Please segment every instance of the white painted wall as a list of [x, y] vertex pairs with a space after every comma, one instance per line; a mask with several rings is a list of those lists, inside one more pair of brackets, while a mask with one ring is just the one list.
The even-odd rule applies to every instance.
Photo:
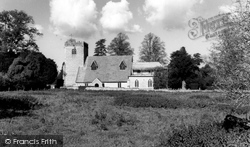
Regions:
[[118, 87], [118, 83], [104, 83], [105, 87], [113, 87], [117, 88]]
[[76, 86], [79, 86], [77, 87], [81, 86], [85, 86], [85, 83], [76, 83]]
[[121, 87], [124, 88], [128, 88], [128, 83], [121, 83]]
[[148, 83], [149, 79], [151, 79], [153, 83], [153, 77], [146, 77], [140, 76], [142, 77], [138, 76], [136, 77], [134, 76], [130, 77], [129, 76], [129, 81], [128, 81], [130, 89], [131, 88], [136, 88], [138, 87], [135, 87], [135, 81], [138, 80], [139, 82], [139, 86], [138, 88], [141, 89], [153, 89], [153, 84], [152, 82], [152, 87], [148, 87]]
[[[118, 83], [104, 83], [105, 87], [116, 88], [118, 88]], [[121, 83], [121, 88], [127, 88], [128, 86], [128, 84], [126, 83]]]

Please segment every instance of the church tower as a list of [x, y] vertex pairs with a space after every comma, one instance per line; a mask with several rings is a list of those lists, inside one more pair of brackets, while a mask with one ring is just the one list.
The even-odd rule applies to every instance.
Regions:
[[64, 46], [65, 52], [65, 63], [64, 70], [65, 68], [64, 86], [67, 87], [74, 87], [76, 83], [76, 79], [79, 67], [83, 67], [85, 63], [86, 59], [88, 55], [88, 44], [84, 42], [78, 41], [76, 41], [76, 40], [72, 38], [65, 42], [65, 48]]

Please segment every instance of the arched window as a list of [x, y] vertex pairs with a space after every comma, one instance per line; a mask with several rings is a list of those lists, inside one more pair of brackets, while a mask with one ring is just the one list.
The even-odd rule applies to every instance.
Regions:
[[149, 79], [148, 82], [148, 87], [152, 87], [153, 85], [153, 83], [151, 79]]
[[72, 54], [76, 54], [76, 48], [73, 48], [72, 50]]
[[137, 80], [135, 80], [135, 87], [139, 87], [139, 81]]

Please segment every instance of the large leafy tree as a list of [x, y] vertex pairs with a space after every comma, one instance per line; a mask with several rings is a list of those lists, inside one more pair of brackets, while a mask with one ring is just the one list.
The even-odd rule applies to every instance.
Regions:
[[[199, 53], [195, 54], [194, 55], [193, 57], [187, 53], [185, 47], [182, 47], [180, 50], [176, 51], [171, 54], [171, 58], [169, 66], [169, 87], [175, 89], [181, 88], [182, 86], [182, 81], [186, 81], [187, 87], [188, 88], [191, 83], [198, 82], [199, 72], [199, 66], [202, 61], [202, 60]], [[195, 80], [195, 81], [193, 80], [194, 78]]]
[[107, 51], [106, 50], [105, 41], [107, 40], [103, 39], [100, 39], [100, 40], [96, 42], [96, 46], [94, 54], [94, 56], [106, 56]]
[[0, 12], [0, 51], [5, 52], [9, 51], [10, 50], [15, 51], [26, 50], [24, 49], [30, 50], [34, 50], [38, 51], [38, 47], [36, 43], [35, 42], [35, 36], [39, 36], [43, 35], [34, 27], [34, 21], [32, 17], [28, 15], [23, 11], [13, 10], [9, 11], [4, 11]]
[[215, 74], [216, 78], [215, 82], [217, 87], [227, 92], [226, 98], [233, 100], [233, 103], [236, 104], [236, 108], [242, 105], [249, 105], [249, 100], [250, 95], [244, 91], [250, 89], [250, 45], [250, 7], [249, 9], [250, 2], [247, 0], [239, 0], [233, 5], [235, 9], [232, 9], [229, 21], [231, 25], [228, 30], [226, 28], [218, 38], [216, 43], [213, 45], [211, 54], [212, 64], [216, 71]]
[[133, 50], [135, 49], [131, 48], [131, 47], [129, 42], [127, 40], [130, 38], [124, 33], [118, 33], [118, 35], [113, 39], [108, 47], [108, 53], [111, 55], [116, 55], [120, 56], [127, 55], [133, 55]]
[[160, 62], [162, 64], [166, 64], [167, 62], [167, 55], [165, 51], [165, 46], [164, 42], [161, 41], [160, 38], [152, 33], [150, 33], [146, 35], [142, 43], [141, 42], [142, 46], [140, 48], [140, 60], [144, 62]]
[[12, 64], [9, 68], [7, 75], [16, 89], [38, 89], [45, 88], [47, 84], [50, 84], [54, 82], [57, 76], [57, 67], [54, 61], [50, 59], [47, 59], [42, 53], [33, 51], [23, 51], [19, 56], [19, 57], [14, 60]]

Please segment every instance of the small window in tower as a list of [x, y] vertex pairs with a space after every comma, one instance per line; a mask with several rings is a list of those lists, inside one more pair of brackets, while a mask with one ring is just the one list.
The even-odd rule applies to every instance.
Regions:
[[72, 54], [76, 54], [76, 48], [73, 48], [72, 50]]
[[124, 61], [122, 61], [120, 65], [120, 70], [125, 70], [127, 66], [126, 65]]
[[91, 70], [95, 70], [99, 67], [98, 66], [96, 62], [95, 60], [91, 65]]

